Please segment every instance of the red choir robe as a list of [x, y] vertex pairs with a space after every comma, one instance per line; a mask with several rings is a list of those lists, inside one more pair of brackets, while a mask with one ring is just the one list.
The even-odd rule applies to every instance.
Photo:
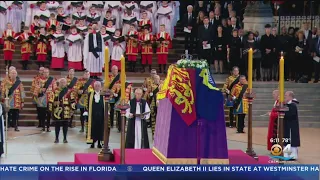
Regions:
[[32, 34], [37, 34], [39, 30], [35, 30], [35, 27], [39, 27], [38, 28], [41, 26], [40, 23], [37, 23], [33, 22], [30, 27], [30, 30]]
[[[137, 59], [138, 51], [138, 39], [131, 39], [129, 38], [127, 42], [126, 51], [126, 55], [128, 55], [128, 61], [134, 61], [134, 63]], [[138, 36], [139, 33], [136, 31], [129, 31], [128, 34], [129, 36], [134, 35]]]
[[276, 143], [273, 143], [273, 142], [277, 136], [278, 124], [278, 113], [276, 107], [278, 104], [278, 100], [276, 100], [274, 105], [270, 114], [269, 121], [268, 131], [267, 140], [267, 150], [271, 150], [271, 147]]
[[165, 32], [159, 32], [161, 33], [157, 33], [156, 37], [156, 41], [161, 38], [164, 38], [164, 42], [158, 42], [157, 49], [156, 54], [157, 52], [158, 59], [158, 63], [159, 65], [163, 64], [167, 64], [168, 55], [169, 49], [169, 45], [171, 42], [171, 38], [169, 33]]
[[3, 49], [4, 55], [4, 60], [9, 60], [11, 61], [13, 57], [13, 54], [15, 50], [15, 46], [14, 42], [8, 40], [7, 38], [10, 37], [14, 38], [16, 37], [16, 33], [12, 30], [7, 29], [7, 30], [4, 31], [2, 36], [4, 41], [4, 45]]
[[38, 37], [38, 41], [36, 49], [37, 61], [40, 62], [45, 62], [47, 58], [47, 54], [48, 48], [47, 50], [48, 46], [47, 47], [48, 42], [45, 40], [41, 40], [39, 39], [41, 34], [39, 34]]
[[152, 63], [152, 56], [153, 52], [152, 45], [152, 41], [151, 44], [144, 44], [143, 42], [148, 40], [153, 41], [153, 35], [150, 33], [146, 34], [142, 34], [144, 35], [140, 36], [140, 41], [142, 42], [141, 47], [142, 63], [144, 65], [146, 64], [151, 65]]
[[57, 27], [59, 24], [59, 22], [55, 19], [49, 19], [46, 24], [46, 27], [47, 31], [52, 27], [50, 26], [54, 26]]
[[138, 24], [140, 28], [146, 25], [149, 25], [150, 26], [150, 30], [148, 31], [152, 32], [152, 23], [150, 19], [141, 19], [143, 20], [139, 21], [139, 24]]
[[22, 61], [28, 61], [30, 58], [30, 56], [32, 52], [32, 44], [31, 44], [27, 42], [26, 42], [30, 36], [33, 36], [32, 33], [22, 33], [18, 38], [21, 42], [21, 49]]

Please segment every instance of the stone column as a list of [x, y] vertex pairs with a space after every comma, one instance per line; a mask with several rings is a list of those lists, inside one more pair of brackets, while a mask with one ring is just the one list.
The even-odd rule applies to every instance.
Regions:
[[270, 5], [269, 2], [265, 3], [264, 3], [261, 1], [252, 1], [247, 3], [249, 4], [247, 5], [245, 10], [243, 24], [244, 22], [244, 30], [247, 31], [251, 30], [258, 31], [260, 36], [264, 34], [265, 34], [264, 26], [267, 24], [273, 25], [274, 21], [272, 10]]

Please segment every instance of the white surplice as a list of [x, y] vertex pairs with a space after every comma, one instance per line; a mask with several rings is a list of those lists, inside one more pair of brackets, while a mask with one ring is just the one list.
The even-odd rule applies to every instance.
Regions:
[[[51, 44], [52, 50], [52, 57], [63, 58], [65, 55], [65, 42], [63, 41], [57, 42], [56, 43], [53, 39], [50, 44]], [[55, 34], [57, 33], [53, 34], [53, 36], [57, 38], [57, 37], [64, 36], [64, 34]]]
[[[6, 13], [0, 13], [0, 20], [1, 18], [0, 23], [0, 38], [1, 38], [3, 33], [5, 30], [7, 26], [7, 17]], [[8, 8], [6, 1], [0, 1], [0, 6], [6, 9]], [[5, 11], [8, 12], [8, 10]]]
[[57, 14], [57, 9], [59, 6], [60, 5], [58, 1], [47, 1], [46, 6], [47, 8], [50, 12], [51, 13]]
[[32, 25], [33, 19], [33, 18], [37, 9], [39, 9], [39, 7], [37, 5], [37, 1], [27, 1], [26, 14], [26, 18], [25, 25], [29, 27], [30, 27], [31, 23]]
[[[141, 119], [140, 117], [136, 117], [135, 120], [135, 142], [134, 149], [141, 149], [142, 136], [142, 132]], [[147, 121], [150, 117], [150, 109], [148, 104], [147, 102], [145, 106], [145, 110], [144, 112], [146, 113], [145, 118]], [[136, 107], [136, 114], [140, 114], [141, 112], [140, 108], [140, 104], [141, 103], [137, 102]], [[129, 118], [130, 113], [130, 109], [129, 107], [126, 111], [126, 117]], [[130, 100], [128, 104], [130, 105]]]
[[124, 55], [126, 44], [124, 40], [123, 42], [122, 42], [118, 44], [117, 44], [113, 42], [111, 42], [109, 46], [110, 46], [111, 50], [111, 60], [120, 61], [122, 55]]
[[[70, 47], [68, 44], [68, 61], [73, 62], [81, 62], [82, 60], [82, 41], [77, 41], [76, 43], [72, 43], [72, 44]], [[74, 40], [82, 39], [82, 36], [79, 34], [70, 34], [67, 38], [67, 40], [76, 41]], [[66, 42], [70, 43], [69, 41]]]
[[176, 26], [176, 25], [180, 18], [180, 11], [179, 13], [180, 6], [180, 2], [178, 1], [172, 1], [168, 4], [170, 4], [173, 10], [173, 15], [174, 13], [172, 24], [173, 27]]
[[[120, 27], [120, 13], [119, 8], [121, 4], [120, 1], [106, 1], [104, 8], [105, 11], [109, 11], [110, 10], [113, 17], [115, 17], [116, 21], [115, 24], [114, 24], [117, 29], [121, 28]], [[108, 6], [114, 7], [116, 8], [111, 8]]]
[[12, 24], [14, 32], [21, 32], [21, 22], [24, 21], [24, 15], [25, 15], [24, 11], [24, 7], [23, 3], [21, 7], [13, 4], [13, 1], [7, 1], [8, 5], [11, 6], [11, 10], [7, 9], [7, 22]]
[[[40, 17], [42, 15], [49, 18], [50, 16], [50, 11], [47, 9], [42, 9], [44, 10], [40, 9], [38, 9], [35, 11], [35, 15], [39, 16]], [[44, 21], [41, 19], [40, 18], [39, 22], [42, 27], [45, 27], [47, 22], [48, 21]]]
[[[172, 36], [173, 38], [173, 28], [172, 23], [174, 15], [173, 9], [172, 9], [169, 5], [165, 7], [161, 6], [160, 6], [155, 15], [157, 18], [156, 23], [157, 33], [161, 32], [160, 31], [159, 26], [163, 24], [165, 25], [165, 31], [169, 33], [171, 38]], [[166, 14], [169, 13], [169, 18], [166, 16], [160, 14]]]
[[[138, 20], [137, 14], [134, 12], [133, 11], [131, 15], [129, 15], [126, 13], [125, 12], [122, 18], [122, 20], [130, 20], [134, 18], [136, 18]], [[122, 29], [122, 35], [124, 35], [128, 34], [130, 27], [131, 24], [123, 23], [121, 24], [123, 24]], [[136, 20], [133, 24], [136, 26], [137, 26], [137, 22]]]
[[104, 52], [105, 50], [105, 45], [102, 37], [101, 35], [102, 48], [101, 46], [102, 52], [97, 52], [97, 53], [99, 57], [97, 58], [94, 56], [92, 52], [89, 52], [89, 47], [93, 46], [95, 48], [97, 47], [97, 43], [96, 34], [93, 34], [93, 44], [89, 44], [89, 35], [91, 34], [87, 34], [84, 40], [83, 53], [83, 60], [84, 68], [87, 70], [92, 73], [102, 73], [102, 68], [104, 64], [104, 60], [105, 56]]

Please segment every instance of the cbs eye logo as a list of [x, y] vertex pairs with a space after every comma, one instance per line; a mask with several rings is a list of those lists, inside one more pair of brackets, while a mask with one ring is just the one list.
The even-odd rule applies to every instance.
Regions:
[[274, 156], [280, 156], [282, 152], [282, 147], [278, 144], [276, 144], [272, 146], [271, 149], [271, 154]]

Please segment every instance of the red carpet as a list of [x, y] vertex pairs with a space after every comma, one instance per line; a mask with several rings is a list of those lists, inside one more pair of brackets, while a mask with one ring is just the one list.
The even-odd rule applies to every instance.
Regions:
[[[162, 162], [156, 158], [153, 154], [151, 149], [126, 149], [126, 156], [125, 158], [126, 164], [162, 164]], [[115, 161], [113, 162], [99, 162], [96, 153], [76, 153], [75, 156], [75, 161], [74, 163], [68, 162], [60, 162], [57, 164], [89, 164], [93, 165], [112, 164], [117, 165], [115, 164], [120, 164], [120, 150], [116, 149], [112, 152], [115, 156]], [[228, 151], [229, 157], [229, 164], [264, 164], [270, 164], [270, 158], [267, 156], [259, 156], [259, 160], [257, 161], [252, 158], [242, 151], [240, 150], [230, 150]]]

